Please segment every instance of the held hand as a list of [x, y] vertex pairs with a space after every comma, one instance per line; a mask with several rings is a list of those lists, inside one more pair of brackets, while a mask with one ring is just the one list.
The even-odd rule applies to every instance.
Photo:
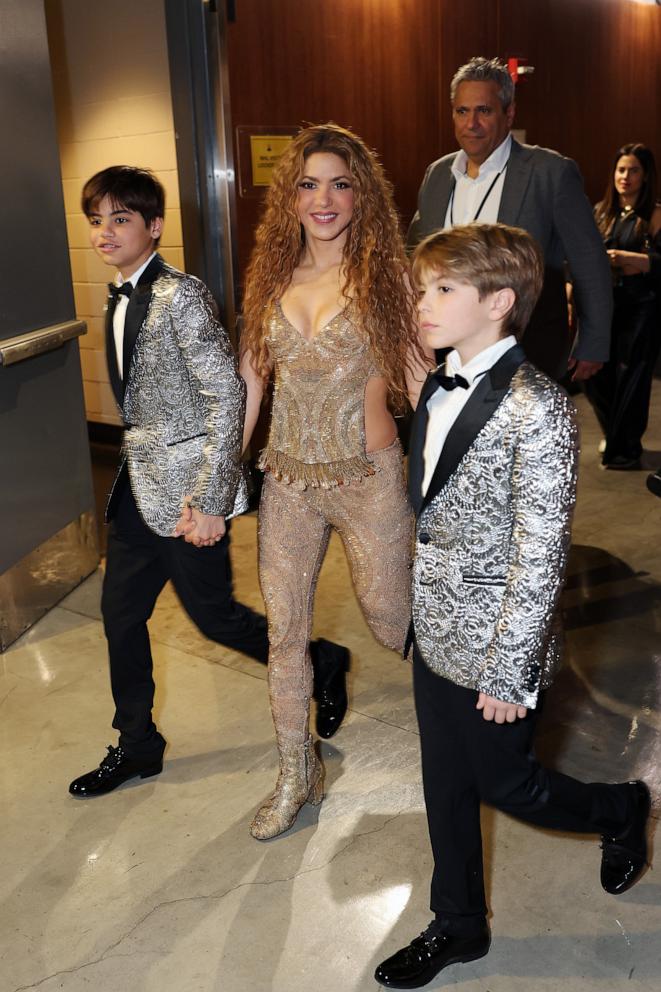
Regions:
[[207, 547], [216, 544], [222, 537], [226, 530], [224, 517], [204, 514], [190, 505], [191, 496], [185, 496], [181, 513], [173, 532], [173, 537], [183, 537], [187, 543], [191, 543], [198, 547]]
[[224, 517], [220, 516], [205, 514], [195, 508], [191, 509], [193, 527], [183, 535], [186, 542], [191, 543], [198, 547], [211, 547], [220, 541], [226, 530]]
[[590, 378], [600, 370], [603, 366], [603, 362], [594, 362], [570, 358], [568, 364], [569, 371], [574, 370], [571, 377], [572, 381], [577, 381], [586, 380]]
[[192, 518], [192, 509], [189, 503], [189, 497], [185, 497], [181, 514], [175, 526], [172, 536], [175, 538], [186, 535], [194, 530], [195, 525]]
[[483, 718], [488, 721], [494, 721], [499, 724], [507, 722], [514, 723], [517, 718], [521, 719], [525, 718], [527, 711], [526, 707], [496, 699], [480, 691], [477, 703], [476, 708], [483, 711]]

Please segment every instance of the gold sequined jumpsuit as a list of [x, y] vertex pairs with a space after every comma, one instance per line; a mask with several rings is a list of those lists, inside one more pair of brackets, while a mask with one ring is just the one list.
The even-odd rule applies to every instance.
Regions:
[[351, 321], [349, 308], [334, 318], [309, 342], [292, 326], [276, 303], [268, 319], [267, 340], [276, 378], [269, 438], [258, 464], [266, 471], [259, 516], [259, 570], [269, 629], [269, 693], [278, 743], [302, 744], [307, 740], [312, 673], [309, 649], [314, 591], [332, 527], [343, 541], [360, 605], [373, 634], [384, 646], [402, 651], [410, 619], [410, 569], [412, 546], [412, 516], [406, 493], [401, 447], [398, 441], [381, 451], [365, 452], [364, 395], [369, 377], [382, 374], [375, 366], [367, 338]]

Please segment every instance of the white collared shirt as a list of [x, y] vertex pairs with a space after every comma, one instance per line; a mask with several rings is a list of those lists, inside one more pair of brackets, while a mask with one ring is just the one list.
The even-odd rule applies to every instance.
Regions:
[[468, 390], [461, 387], [448, 391], [439, 386], [427, 401], [428, 419], [424, 448], [424, 474], [422, 484], [422, 496], [426, 494], [449, 432], [482, 377], [494, 366], [499, 359], [517, 343], [514, 335], [508, 335], [482, 351], [474, 357], [462, 368], [458, 352], [454, 350], [447, 355], [445, 370], [447, 375], [460, 375], [469, 382]]
[[[115, 347], [117, 365], [120, 379], [124, 378], [123, 365], [123, 345], [125, 321], [129, 298], [125, 296], [118, 296], [113, 314], [113, 335]], [[115, 286], [121, 286], [128, 282], [135, 288], [141, 276], [155, 256], [155, 251], [129, 278], [124, 279], [118, 271], [114, 281]]]
[[[470, 223], [475, 220], [484, 223], [496, 223], [498, 218], [507, 165], [511, 151], [512, 138], [510, 133], [480, 167], [478, 177], [470, 178], [466, 172], [468, 160], [464, 150], [459, 151], [451, 168], [455, 181], [455, 185], [449, 201], [445, 219], [445, 227]], [[490, 190], [496, 176], [498, 177]]]

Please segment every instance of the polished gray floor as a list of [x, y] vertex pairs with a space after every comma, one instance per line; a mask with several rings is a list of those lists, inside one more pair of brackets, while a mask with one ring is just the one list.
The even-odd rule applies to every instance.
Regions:
[[[341, 545], [333, 539], [318, 588], [316, 630], [346, 642], [353, 652], [350, 715], [338, 736], [321, 747], [328, 772], [328, 796], [320, 808], [306, 807], [288, 835], [261, 845], [247, 833], [251, 815], [273, 786], [276, 764], [263, 668], [205, 640], [183, 614], [172, 592], [166, 588], [152, 620], [160, 724], [170, 743], [165, 770], [158, 778], [132, 783], [96, 801], [77, 802], [67, 795], [68, 780], [95, 765], [113, 738], [99, 597], [97, 573], [0, 658], [0, 766], [3, 800], [0, 858], [0, 990], [124, 992], [354, 992], [376, 989], [374, 966], [426, 925], [431, 862], [419, 778], [417, 733], [410, 692], [410, 668], [371, 640], [353, 596]], [[646, 492], [643, 473], [607, 473], [598, 468], [596, 424], [582, 399], [583, 463], [571, 565], [564, 601], [568, 631], [567, 663], [551, 693], [538, 745], [546, 760], [585, 779], [647, 778], [658, 802], [661, 793], [661, 501]], [[485, 960], [446, 970], [429, 989], [458, 985], [464, 992], [657, 991], [661, 986], [661, 884], [654, 870], [620, 900], [603, 893], [598, 880], [600, 853], [597, 839], [543, 833], [485, 809], [484, 828], [494, 945]], [[233, 535], [237, 594], [260, 607], [255, 564], [256, 518], [237, 520]], [[651, 468], [661, 464], [661, 389], [656, 388], [656, 413], [646, 440]]]

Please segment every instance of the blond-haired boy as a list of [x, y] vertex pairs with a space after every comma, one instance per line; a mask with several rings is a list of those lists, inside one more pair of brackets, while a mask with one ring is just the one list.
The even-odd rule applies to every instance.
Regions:
[[534, 726], [560, 657], [561, 635], [558, 606], [569, 546], [577, 476], [578, 434], [572, 402], [559, 386], [527, 361], [519, 343], [542, 286], [541, 250], [525, 231], [501, 225], [473, 224], [436, 233], [418, 245], [413, 261], [423, 339], [429, 347], [448, 350], [444, 364], [428, 376], [411, 429], [409, 492], [417, 516], [413, 587], [413, 658], [415, 701], [420, 730], [424, 792], [434, 861], [430, 903], [435, 918], [422, 934], [377, 967], [375, 978], [392, 988], [420, 988], [448, 965], [484, 957], [490, 945], [483, 877], [480, 805], [481, 801], [540, 826], [602, 835], [601, 885], [614, 895], [625, 891], [639, 879], [647, 860], [646, 828], [651, 802], [645, 783], [585, 784], [539, 765], [533, 751]]

